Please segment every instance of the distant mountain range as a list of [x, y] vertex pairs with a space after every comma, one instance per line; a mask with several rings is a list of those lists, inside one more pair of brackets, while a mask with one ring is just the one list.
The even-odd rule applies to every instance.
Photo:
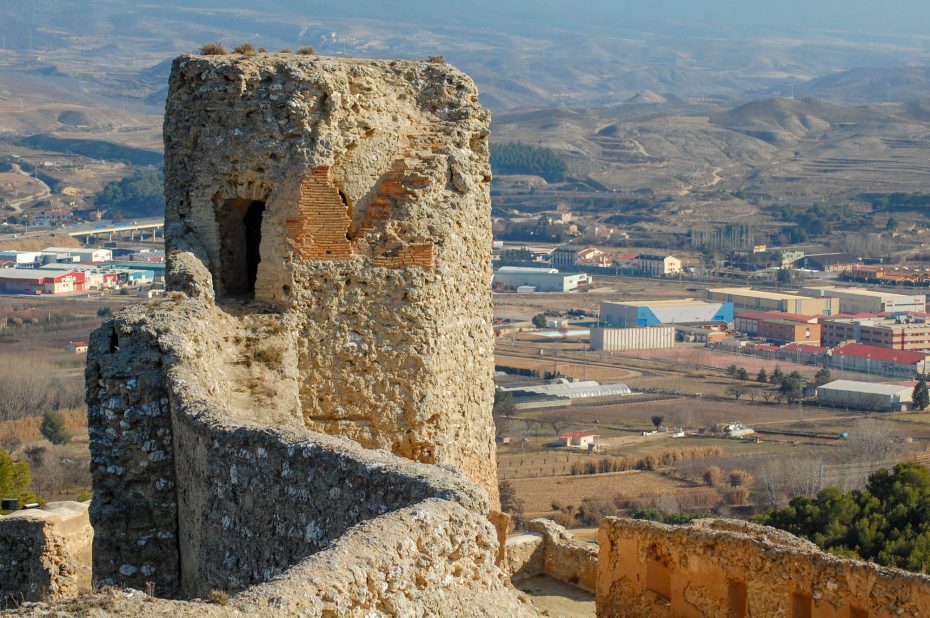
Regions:
[[[313, 46], [322, 54], [415, 58], [440, 54], [476, 78], [485, 104], [497, 111], [562, 105], [581, 108], [618, 104], [638, 96], [634, 103], [653, 104], [660, 98], [714, 97], [736, 102], [775, 96], [811, 97], [847, 104], [912, 101], [930, 96], [930, 41], [923, 37], [893, 34], [789, 29], [784, 24], [787, 10], [750, 3], [662, 1], [651, 3], [615, 2], [540, 3], [528, 0], [500, 3], [481, 0], [443, 5], [423, 0], [339, 3], [270, 0], [259, 7], [241, 0], [146, 4], [125, 1], [35, 0], [28, 11], [10, 0], [0, 0], [0, 70], [24, 71], [71, 82], [91, 97], [107, 97], [112, 105], [160, 108], [164, 98], [168, 60], [180, 53], [194, 51], [205, 42], [221, 40], [231, 47], [243, 41], [273, 49]], [[874, 10], [856, 0], [841, 12], [858, 19]], [[754, 18], [760, 11], [770, 13], [778, 29]], [[900, 19], [915, 7], [896, 6]], [[808, 28], [816, 22], [817, 12], [807, 12]], [[915, 14], [912, 25], [924, 18]]]

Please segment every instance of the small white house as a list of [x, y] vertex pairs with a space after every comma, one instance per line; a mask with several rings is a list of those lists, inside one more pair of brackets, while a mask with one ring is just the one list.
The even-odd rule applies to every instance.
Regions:
[[65, 347], [66, 351], [70, 353], [79, 354], [86, 353], [88, 350], [88, 346], [87, 342], [79, 341], [70, 341]]
[[583, 449], [591, 451], [597, 451], [599, 447], [599, 435], [588, 432], [565, 432], [560, 435], [560, 441], [562, 446], [570, 448]]

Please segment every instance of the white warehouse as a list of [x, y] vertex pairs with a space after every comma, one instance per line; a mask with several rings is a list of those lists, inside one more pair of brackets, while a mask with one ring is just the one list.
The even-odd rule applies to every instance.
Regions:
[[804, 296], [815, 297], [834, 297], [840, 299], [841, 307], [844, 313], [873, 313], [922, 312], [926, 310], [926, 295], [920, 294], [905, 294], [895, 293], [884, 290], [872, 290], [864, 288], [829, 286], [811, 286], [802, 288], [799, 293]]
[[553, 268], [509, 267], [502, 267], [494, 274], [493, 281], [494, 289], [511, 289], [516, 290], [522, 287], [531, 287], [540, 292], [569, 292], [590, 284], [590, 276], [584, 273], [564, 274]]
[[823, 405], [856, 409], [882, 411], [899, 411], [907, 408], [912, 401], [913, 387], [882, 383], [864, 382], [848, 380], [837, 380], [821, 386], [817, 388], [817, 395], [819, 402]]
[[662, 326], [658, 327], [634, 328], [611, 328], [595, 327], [590, 330], [591, 349], [597, 351], [619, 351], [653, 349], [666, 349], [673, 348], [675, 343], [675, 328], [671, 326]]

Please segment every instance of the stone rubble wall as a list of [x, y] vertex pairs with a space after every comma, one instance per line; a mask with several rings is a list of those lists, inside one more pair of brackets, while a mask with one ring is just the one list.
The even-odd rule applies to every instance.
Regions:
[[930, 576], [880, 567], [872, 563], [845, 559], [820, 551], [815, 545], [785, 532], [736, 520], [699, 520], [683, 526], [671, 526], [653, 522], [609, 517], [602, 520], [599, 535], [600, 552], [596, 601], [599, 618], [674, 617], [758, 616], [796, 618], [881, 618], [926, 616], [930, 603]]
[[[277, 419], [259, 408], [238, 409], [231, 397], [236, 379], [225, 355], [238, 322], [208, 302], [181, 297], [123, 311], [93, 335], [87, 372], [96, 378], [90, 414], [95, 495], [92, 510], [98, 540], [94, 554], [94, 573], [98, 583], [141, 588], [153, 581], [157, 595], [206, 595], [212, 588], [233, 592], [273, 578], [334, 541], [358, 523], [433, 497], [457, 502], [475, 513], [489, 512], [486, 493], [451, 469], [409, 462], [383, 451], [368, 450], [349, 440], [307, 431], [299, 419], [280, 412]], [[272, 392], [288, 387], [287, 379], [266, 370], [264, 377]]]
[[513, 535], [507, 539], [505, 563], [502, 567], [514, 580], [518, 580], [539, 575], [546, 575], [554, 579], [577, 586], [590, 592], [595, 592], [597, 588], [598, 558], [598, 549], [596, 545], [575, 540], [565, 528], [545, 518], [530, 520], [527, 532]]
[[44, 508], [19, 511], [0, 518], [0, 609], [26, 601], [43, 601], [70, 598], [91, 591], [91, 548], [94, 532], [88, 517], [88, 503], [68, 502], [52, 502]]
[[145, 327], [145, 323], [113, 318], [91, 335], [85, 373], [91, 473], [94, 497], [90, 507], [90, 519], [95, 529], [93, 557], [95, 580], [102, 585], [126, 584], [143, 590], [147, 582], [153, 582], [157, 590], [173, 595], [180, 587], [177, 542], [178, 513], [173, 441], [164, 359], [154, 331]]
[[312, 617], [463, 616], [497, 618], [503, 616], [519, 618], [540, 616], [524, 594], [513, 591], [505, 574], [495, 565], [496, 533], [487, 520], [456, 503], [439, 499], [429, 499], [375, 518], [354, 527], [323, 551], [312, 555], [277, 578], [231, 596], [221, 604], [197, 601], [171, 601], [147, 596], [138, 591], [111, 589], [82, 599], [51, 605], [41, 604], [24, 607], [9, 615], [36, 617], [52, 615], [64, 616], [79, 615], [108, 616], [228, 618], [241, 616], [270, 617]]

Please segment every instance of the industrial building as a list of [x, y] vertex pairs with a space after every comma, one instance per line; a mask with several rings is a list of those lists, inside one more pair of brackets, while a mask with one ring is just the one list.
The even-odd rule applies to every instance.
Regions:
[[821, 325], [817, 323], [800, 322], [786, 319], [768, 319], [758, 321], [758, 336], [779, 344], [792, 343], [804, 343], [820, 347], [821, 341]]
[[906, 379], [910, 379], [927, 372], [927, 354], [922, 352], [890, 349], [856, 343], [849, 343], [833, 349], [830, 359], [831, 367], [841, 370], [862, 372], [862, 373]]
[[601, 302], [599, 322], [604, 325], [626, 328], [656, 326], [667, 324], [734, 323], [734, 307], [732, 303], [713, 303], [689, 298], [678, 300], [662, 300], [615, 302]]
[[863, 288], [851, 288], [832, 286], [813, 286], [802, 288], [799, 293], [804, 296], [815, 297], [832, 297], [839, 298], [842, 304], [843, 312], [852, 314], [864, 313], [922, 312], [926, 310], [926, 296], [922, 294], [900, 294], [879, 290], [871, 290]]
[[913, 387], [890, 384], [844, 380], [838, 380], [817, 387], [817, 397], [820, 404], [828, 406], [865, 410], [886, 411], [899, 411], [906, 410], [912, 402]]
[[860, 260], [851, 254], [843, 253], [827, 253], [823, 254], [811, 254], [805, 256], [794, 263], [794, 267], [799, 269], [812, 270], [827, 272], [839, 272], [852, 270], [860, 264]]
[[732, 303], [738, 308], [763, 311], [776, 311], [804, 315], [834, 315], [840, 312], [840, 299], [833, 297], [823, 297], [813, 298], [790, 293], [763, 291], [740, 287], [716, 288], [707, 290], [707, 297], [709, 301], [727, 302]]
[[597, 351], [616, 351], [666, 349], [673, 348], [675, 343], [675, 328], [671, 326], [660, 326], [658, 327], [634, 328], [613, 328], [595, 327], [590, 330], [591, 349]]
[[760, 328], [759, 326], [761, 322], [776, 320], [786, 320], [800, 324], [818, 324], [819, 318], [815, 316], [801, 315], [776, 311], [759, 311], [743, 310], [736, 313], [734, 321], [734, 329], [741, 333], [753, 336], [759, 335]]
[[63, 269], [0, 269], [0, 293], [44, 295], [83, 291], [85, 278], [84, 273]]
[[76, 259], [75, 261], [83, 263], [98, 263], [107, 262], [112, 260], [112, 253], [110, 249], [80, 248], [48, 247], [41, 252], [45, 254], [59, 256], [69, 256]]
[[493, 281], [494, 289], [515, 290], [522, 287], [526, 293], [526, 288], [531, 287], [538, 292], [568, 292], [590, 285], [590, 276], [584, 273], [564, 274], [553, 268], [512, 267], [508, 266], [499, 268], [494, 274]]
[[625, 384], [608, 384], [602, 385], [595, 381], [570, 381], [564, 378], [559, 378], [551, 383], [542, 385], [509, 387], [502, 390], [513, 393], [515, 410], [523, 410], [569, 406], [574, 404], [581, 405], [590, 400], [600, 400], [631, 395], [633, 391]]
[[645, 273], [655, 276], [661, 276], [678, 274], [682, 272], [682, 265], [680, 260], [672, 256], [664, 255], [641, 254], [636, 256], [634, 264], [636, 268]]
[[822, 335], [823, 345], [831, 347], [847, 342], [857, 342], [867, 345], [900, 350], [930, 350], [930, 323], [921, 318], [833, 318], [822, 320]]

